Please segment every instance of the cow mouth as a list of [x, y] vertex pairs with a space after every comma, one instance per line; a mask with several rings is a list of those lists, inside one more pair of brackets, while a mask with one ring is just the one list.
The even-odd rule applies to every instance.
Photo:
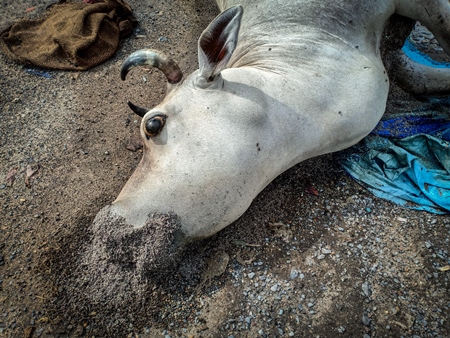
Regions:
[[110, 206], [105, 206], [97, 215], [93, 223], [93, 251], [97, 262], [102, 261], [107, 265], [113, 265], [121, 270], [125, 273], [131, 273], [137, 277], [140, 278], [153, 276], [159, 272], [175, 265], [179, 260], [183, 247], [183, 240], [184, 236], [181, 230], [181, 223], [178, 216], [172, 213], [150, 214], [144, 226], [137, 228], [126, 223], [124, 218], [111, 211]]

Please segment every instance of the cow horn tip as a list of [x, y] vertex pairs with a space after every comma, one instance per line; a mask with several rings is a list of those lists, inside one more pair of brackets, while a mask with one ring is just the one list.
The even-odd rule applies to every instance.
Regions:
[[134, 104], [130, 101], [128, 99], [127, 104], [133, 112], [140, 116], [140, 117], [144, 117], [144, 116], [149, 110], [145, 108], [141, 107], [138, 106]]

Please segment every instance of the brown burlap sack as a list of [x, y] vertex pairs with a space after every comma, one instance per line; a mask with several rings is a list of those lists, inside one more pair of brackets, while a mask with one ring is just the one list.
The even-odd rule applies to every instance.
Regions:
[[136, 22], [132, 15], [131, 7], [122, 0], [104, 0], [106, 1], [93, 4], [78, 2], [70, 2], [62, 1], [50, 7], [46, 15], [42, 18], [31, 20], [24, 19], [20, 20], [0, 34], [0, 48], [5, 55], [21, 63], [30, 64], [44, 68], [70, 70], [86, 70], [99, 64], [111, 57], [118, 50], [119, 38], [131, 34]]

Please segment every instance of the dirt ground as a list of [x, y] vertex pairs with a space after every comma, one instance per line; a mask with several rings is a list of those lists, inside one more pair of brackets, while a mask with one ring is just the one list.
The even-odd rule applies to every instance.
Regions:
[[[157, 280], [126, 288], [110, 302], [106, 296], [98, 296], [99, 292], [115, 292], [92, 282], [86, 272], [84, 254], [92, 241], [91, 221], [102, 207], [112, 202], [139, 162], [141, 151], [130, 146], [139, 136], [139, 119], [125, 106], [128, 99], [142, 106], [150, 107], [159, 103], [165, 92], [165, 81], [158, 71], [133, 70], [125, 83], [119, 80], [120, 65], [127, 55], [141, 47], [159, 49], [172, 55], [186, 74], [197, 68], [197, 38], [217, 12], [206, 0], [129, 1], [139, 24], [135, 34], [123, 41], [115, 56], [103, 64], [86, 72], [47, 71], [48, 78], [15, 63], [0, 55], [0, 324], [0, 336], [9, 337], [368, 337], [450, 337], [450, 272], [441, 272], [438, 268], [449, 264], [450, 217], [405, 209], [375, 197], [348, 177], [338, 162], [348, 151], [316, 158], [297, 165], [279, 177], [263, 191], [240, 219], [214, 237], [192, 246], [180, 266]], [[42, 14], [50, 0], [7, 0], [0, 3], [1, 28], [17, 18]], [[425, 104], [394, 87], [387, 108], [388, 112], [406, 111]], [[26, 15], [26, 8], [36, 7]]]

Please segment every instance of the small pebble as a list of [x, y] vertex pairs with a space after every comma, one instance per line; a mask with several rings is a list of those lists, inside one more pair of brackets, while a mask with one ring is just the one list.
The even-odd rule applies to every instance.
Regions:
[[293, 269], [294, 270], [291, 270], [289, 278], [292, 279], [294, 279], [298, 277], [299, 276], [299, 272], [298, 271]]
[[371, 322], [371, 319], [369, 318], [365, 315], [363, 315], [362, 320], [362, 321], [365, 326], [369, 326]]
[[370, 298], [372, 294], [372, 292], [370, 284], [367, 282], [363, 282], [362, 287], [363, 292], [366, 297]]

